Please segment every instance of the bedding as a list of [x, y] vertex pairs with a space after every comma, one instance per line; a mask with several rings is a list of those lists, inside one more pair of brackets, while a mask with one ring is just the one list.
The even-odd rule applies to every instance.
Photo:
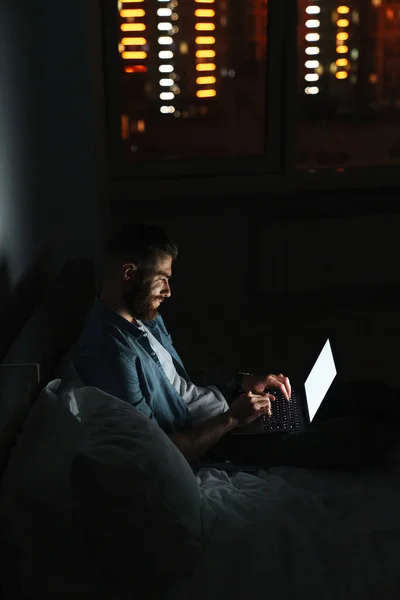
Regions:
[[296, 468], [278, 467], [259, 472], [257, 477], [243, 473], [229, 474], [211, 469], [199, 471], [198, 478], [204, 501], [211, 505], [216, 514], [215, 526], [210, 536], [208, 548], [191, 579], [165, 598], [178, 600], [190, 597], [195, 600], [206, 597], [212, 600], [224, 597], [238, 599], [259, 597], [285, 599], [293, 598], [349, 600], [393, 600], [400, 597], [399, 558], [400, 540], [400, 465], [394, 463], [383, 470], [367, 471], [359, 475], [308, 470]]
[[[247, 598], [354, 600], [392, 600], [400, 598], [398, 558], [400, 547], [400, 450], [382, 469], [369, 469], [357, 474], [277, 467], [258, 472], [257, 476], [239, 472], [229, 474], [222, 470], [202, 469], [193, 477], [183, 468], [187, 489], [185, 502], [189, 502], [187, 520], [194, 506], [201, 511], [202, 551], [192, 557], [192, 572], [159, 595], [162, 600], [215, 599], [243, 600]], [[2, 508], [2, 520], [14, 524], [6, 530], [24, 552], [25, 558], [20, 571], [29, 597], [51, 598], [100, 598], [105, 600], [120, 597], [120, 589], [109, 589], [102, 565], [88, 543], [87, 532], [78, 529], [72, 516], [77, 506], [65, 475], [74, 457], [87, 455], [93, 458], [94, 439], [111, 424], [104, 419], [92, 428], [88, 445], [76, 434], [83, 405], [104, 406], [109, 402], [120, 402], [93, 388], [62, 386], [57, 380], [47, 386], [28, 420], [25, 432], [30, 431], [22, 449], [15, 448], [3, 484], [9, 500]], [[126, 441], [126, 404], [111, 427], [118, 452], [114, 453], [113, 475], [120, 471], [114, 467], [129, 463], [130, 441]], [[97, 468], [95, 482], [102, 478], [105, 485], [110, 474]], [[172, 451], [169, 455], [175, 469], [183, 462]], [[63, 416], [56, 436], [54, 411]], [[126, 597], [136, 597], [135, 590], [128, 586], [122, 591]], [[130, 582], [134, 580], [136, 564], [131, 562]], [[62, 479], [51, 474], [62, 465]], [[149, 576], [157, 566], [149, 560]], [[41, 449], [34, 460], [31, 455], [39, 445]], [[163, 499], [165, 490], [160, 486], [158, 492]], [[27, 427], [34, 416], [37, 421], [31, 427]], [[113, 434], [120, 428], [124, 436]], [[112, 560], [112, 554], [107, 550], [107, 560]], [[31, 525], [39, 515], [38, 526]], [[64, 417], [67, 408], [71, 419]], [[174, 484], [179, 485], [178, 472]], [[150, 427], [145, 435], [151, 437]]]
[[99, 563], [122, 597], [131, 597], [132, 593], [154, 597], [162, 590], [176, 583], [190, 573], [201, 556], [203, 541], [207, 540], [215, 517], [211, 508], [202, 501], [197, 480], [187, 461], [162, 429], [129, 404], [91, 387], [74, 389], [75, 403], [71, 402], [71, 393], [68, 391], [69, 405], [77, 407], [80, 423], [80, 434], [71, 468], [71, 484], [76, 503], [75, 513], [82, 531]]
[[73, 519], [72, 512], [72, 496], [69, 482], [71, 461], [75, 451], [75, 445], [79, 430], [79, 423], [67, 408], [63, 406], [56, 394], [59, 382], [51, 382], [34, 404], [13, 449], [6, 471], [1, 481], [0, 498], [0, 527], [4, 541], [21, 557], [17, 568], [19, 584], [25, 597], [43, 600], [111, 600], [112, 589], [95, 563]]

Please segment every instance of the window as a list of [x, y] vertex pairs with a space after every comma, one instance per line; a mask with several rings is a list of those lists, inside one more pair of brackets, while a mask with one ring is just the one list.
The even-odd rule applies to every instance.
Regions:
[[120, 108], [121, 122], [120, 133], [125, 161], [133, 163], [155, 159], [182, 159], [202, 157], [226, 157], [263, 155], [265, 147], [266, 66], [267, 48], [267, 0], [127, 0], [118, 2], [118, 31]]
[[334, 168], [339, 171], [352, 167], [364, 167], [399, 164], [400, 160], [400, 2], [391, 2], [380, 0], [354, 0], [343, 2], [339, 0], [299, 0], [298, 45], [298, 107], [297, 130], [297, 166], [302, 169]]
[[[375, 172], [370, 167], [395, 166], [400, 163], [400, 0], [170, 0], [106, 0], [105, 7], [106, 43], [106, 73], [109, 98], [110, 149], [114, 172], [147, 178], [178, 177], [182, 175], [274, 174], [274, 185], [287, 185], [287, 181], [309, 182], [311, 176], [326, 177], [327, 171], [337, 178], [339, 173], [350, 174], [363, 167], [363, 177]], [[393, 178], [383, 178], [382, 183], [396, 183], [396, 173]]]

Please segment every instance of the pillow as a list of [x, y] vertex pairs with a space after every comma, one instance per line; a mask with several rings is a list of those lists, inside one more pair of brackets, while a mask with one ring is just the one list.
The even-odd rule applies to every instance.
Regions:
[[215, 517], [213, 510], [202, 503], [199, 485], [188, 462], [160, 427], [130, 405], [94, 388], [86, 387], [73, 390], [81, 421], [81, 435], [71, 470], [72, 488], [77, 502], [76, 516], [90, 544], [108, 576], [112, 579], [122, 597], [131, 597], [136, 594], [151, 598], [184, 579], [196, 566], [201, 554], [203, 541], [207, 538]]
[[59, 386], [57, 390], [57, 395], [66, 408], [67, 407], [73, 415], [80, 419], [78, 410], [74, 394], [74, 388], [84, 387], [85, 384], [81, 381], [74, 365], [69, 359], [64, 359], [61, 363], [57, 372], [57, 377], [61, 379]]
[[70, 467], [80, 429], [79, 422], [61, 403], [56, 394], [60, 381], [52, 381], [42, 392], [39, 398], [34, 404], [14, 447], [1, 486], [1, 528], [3, 537], [7, 543], [20, 557], [18, 568], [18, 579], [26, 597], [44, 600], [68, 600], [72, 598], [86, 600], [110, 600], [113, 596], [110, 586], [93, 560], [89, 549], [74, 522], [72, 510], [72, 497], [70, 487]]

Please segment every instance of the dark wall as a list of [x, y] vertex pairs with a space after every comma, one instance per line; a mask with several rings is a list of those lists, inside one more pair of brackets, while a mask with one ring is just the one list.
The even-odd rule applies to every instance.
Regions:
[[379, 190], [276, 197], [217, 198], [207, 201], [189, 199], [185, 201], [162, 200], [149, 197], [147, 201], [128, 196], [116, 198], [112, 208], [111, 230], [129, 219], [163, 225], [179, 244], [180, 252], [172, 282], [172, 297], [162, 309], [178, 349], [190, 366], [195, 368], [222, 369], [236, 368], [285, 372], [297, 381], [303, 381], [327, 334], [333, 337], [342, 380], [375, 377], [393, 383], [397, 383], [397, 350], [400, 328], [398, 307], [400, 286], [398, 241], [400, 222], [396, 191]]
[[67, 5], [46, 0], [39, 2], [28, 0], [3, 0], [0, 4], [0, 306], [0, 357], [14, 337], [42, 292], [46, 280], [55, 275], [69, 258], [98, 256], [104, 205], [104, 165], [104, 129], [102, 93], [98, 75], [101, 71], [101, 46], [99, 20], [95, 3], [78, 0], [70, 0]]

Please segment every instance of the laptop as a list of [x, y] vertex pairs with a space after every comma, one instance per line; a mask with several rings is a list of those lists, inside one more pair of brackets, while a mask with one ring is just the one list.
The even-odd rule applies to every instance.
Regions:
[[330, 340], [327, 339], [311, 371], [302, 388], [292, 389], [292, 395], [290, 401], [286, 400], [280, 391], [268, 390], [268, 392], [275, 395], [276, 400], [271, 402], [272, 417], [264, 415], [245, 427], [235, 429], [231, 435], [268, 434], [281, 433], [297, 431], [304, 429], [312, 422], [330, 387], [337, 373]]

